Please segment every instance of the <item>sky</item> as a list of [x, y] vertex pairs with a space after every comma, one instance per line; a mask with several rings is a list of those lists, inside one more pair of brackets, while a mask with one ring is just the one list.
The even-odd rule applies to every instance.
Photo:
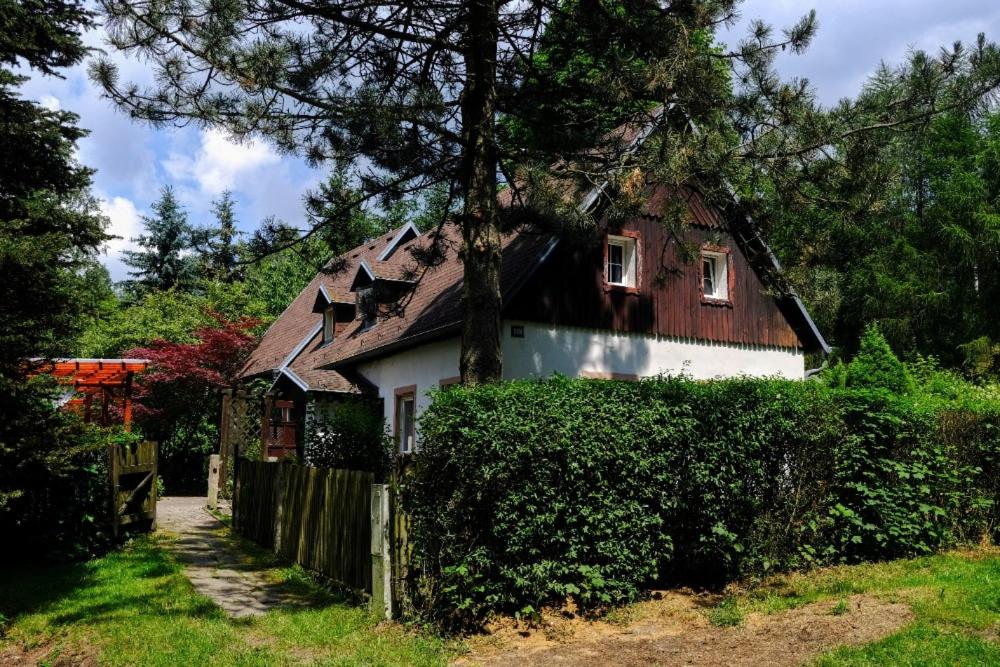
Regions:
[[[304, 227], [302, 197], [324, 177], [323, 171], [310, 168], [297, 156], [279, 155], [268, 143], [237, 144], [218, 131], [195, 126], [156, 128], [134, 122], [111, 106], [89, 79], [84, 64], [64, 72], [65, 79], [34, 77], [25, 85], [23, 94], [47, 106], [72, 111], [80, 115], [80, 125], [92, 133], [78, 145], [81, 163], [97, 169], [93, 189], [111, 223], [109, 232], [123, 238], [109, 243], [102, 258], [115, 281], [127, 277], [119, 255], [141, 231], [141, 216], [148, 213], [162, 186], [172, 185], [196, 226], [211, 223], [211, 203], [226, 189], [233, 191], [241, 229], [251, 231], [270, 215], [298, 227]], [[777, 65], [782, 76], [808, 78], [824, 105], [855, 94], [881, 62], [900, 63], [913, 48], [934, 51], [957, 40], [972, 44], [979, 32], [1000, 41], [1000, 3], [993, 0], [812, 0], [746, 0], [741, 6], [741, 20], [719, 39], [735, 44], [752, 19], [759, 18], [779, 28], [791, 25], [812, 7], [816, 9], [820, 29], [808, 51], [803, 55], [782, 54]], [[145, 63], [110, 52], [110, 56], [119, 63], [122, 81], [147, 81], [150, 75]], [[86, 35], [89, 45], [106, 48], [100, 29]]]

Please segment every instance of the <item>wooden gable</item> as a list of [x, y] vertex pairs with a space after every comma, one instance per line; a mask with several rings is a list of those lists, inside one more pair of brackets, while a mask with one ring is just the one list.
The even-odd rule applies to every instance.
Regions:
[[605, 234], [599, 234], [586, 243], [562, 241], [548, 260], [505, 309], [505, 317], [543, 323], [720, 342], [788, 348], [804, 347], [775, 298], [767, 292], [759, 277], [731, 236], [715, 219], [694, 217], [683, 233], [687, 248], [723, 250], [729, 253], [729, 296], [727, 304], [703, 298], [700, 253], [688, 258], [678, 241], [670, 236], [660, 220], [652, 216], [640, 216], [628, 220], [619, 227], [604, 230], [612, 234], [638, 237], [638, 285], [635, 289], [610, 286], [605, 281]]

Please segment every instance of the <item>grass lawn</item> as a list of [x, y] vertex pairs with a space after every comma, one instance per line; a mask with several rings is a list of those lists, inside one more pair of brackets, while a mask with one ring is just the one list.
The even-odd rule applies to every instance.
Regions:
[[908, 560], [832, 568], [815, 572], [775, 577], [762, 586], [727, 602], [730, 608], [734, 606], [743, 614], [751, 612], [776, 612], [820, 600], [834, 600], [861, 593], [909, 604], [915, 615], [914, 622], [883, 640], [859, 647], [838, 649], [819, 658], [816, 664], [823, 667], [841, 666], [932, 665], [1000, 665], [1000, 550], [955, 551], [954, 552]]
[[[275, 665], [298, 664], [341, 665], [440, 665], [456, 655], [457, 646], [409, 632], [394, 624], [382, 624], [363, 607], [321, 589], [299, 568], [272, 567], [271, 574], [312, 603], [304, 607], [278, 610], [261, 617], [233, 621], [207, 599], [195, 593], [176, 562], [162, 546], [163, 537], [143, 537], [117, 552], [91, 562], [72, 565], [27, 567], [0, 572], [0, 621], [6, 616], [5, 636], [0, 641], [0, 662], [13, 647], [43, 664], [54, 664], [62, 656], [89, 656], [106, 665]], [[773, 577], [762, 585], [726, 599], [709, 617], [716, 626], [740, 625], [748, 613], [775, 613], [819, 601], [836, 601], [862, 593], [910, 605], [915, 621], [885, 639], [863, 646], [835, 650], [816, 659], [819, 667], [842, 665], [1000, 665], [1000, 550], [961, 551], [888, 563], [831, 568], [813, 572]], [[250, 549], [250, 559], [267, 559], [270, 555]], [[852, 614], [846, 604], [830, 613]]]
[[206, 598], [196, 593], [173, 558], [162, 547], [162, 537], [141, 537], [119, 551], [89, 562], [71, 565], [23, 567], [0, 572], [0, 616], [8, 619], [0, 650], [0, 663], [5, 650], [16, 648], [44, 664], [56, 662], [60, 656], [92, 656], [101, 665], [213, 665], [275, 665], [298, 664], [341, 665], [441, 665], [447, 660], [443, 643], [406, 632], [396, 625], [383, 625], [364, 607], [325, 592], [298, 568], [274, 569], [274, 574], [311, 603], [303, 607], [278, 610], [261, 617], [232, 620]]

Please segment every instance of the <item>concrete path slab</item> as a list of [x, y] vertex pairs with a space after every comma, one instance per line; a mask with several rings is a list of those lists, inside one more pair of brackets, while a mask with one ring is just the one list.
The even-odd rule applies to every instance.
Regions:
[[157, 508], [158, 530], [178, 535], [170, 548], [181, 563], [185, 564], [185, 572], [197, 591], [211, 599], [234, 618], [263, 614], [275, 607], [301, 605], [305, 601], [282, 590], [281, 585], [268, 581], [261, 570], [248, 563], [246, 557], [228, 540], [218, 533], [224, 526], [206, 510], [206, 497], [167, 497], [160, 499]]

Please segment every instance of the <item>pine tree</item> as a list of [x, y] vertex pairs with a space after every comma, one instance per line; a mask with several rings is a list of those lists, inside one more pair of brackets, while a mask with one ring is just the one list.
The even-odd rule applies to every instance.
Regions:
[[142, 220], [146, 233], [132, 240], [143, 250], [128, 250], [123, 252], [123, 262], [134, 269], [128, 273], [134, 279], [126, 281], [128, 291], [137, 296], [152, 290], [166, 290], [174, 288], [188, 291], [194, 286], [197, 275], [197, 260], [192, 254], [192, 229], [187, 219], [186, 213], [174, 194], [172, 187], [167, 186], [162, 189], [160, 198], [152, 205], [154, 216], [143, 216]]
[[[729, 193], [728, 182], [739, 178], [743, 193], [757, 193], [754, 170], [766, 171], [782, 182], [801, 178], [835, 138], [875, 127], [897, 127], [916, 122], [940, 109], [920, 95], [892, 108], [822, 114], [807, 81], [782, 82], [773, 71], [776, 53], [806, 49], [817, 28], [812, 12], [778, 37], [759, 21], [732, 52], [713, 44], [716, 27], [734, 21], [739, 0], [531, 0], [505, 4], [496, 0], [321, 3], [291, 0], [252, 4], [181, 0], [101, 0], [113, 46], [146, 57], [160, 75], [152, 87], [120, 83], [115, 65], [103, 59], [91, 71], [110, 98], [133, 116], [156, 123], [200, 121], [242, 136], [262, 136], [317, 163], [328, 160], [349, 169], [360, 196], [338, 204], [344, 212], [368, 202], [381, 203], [443, 185], [457, 206], [464, 268], [461, 373], [467, 384], [500, 378], [501, 228], [522, 220], [592, 225], [607, 213], [617, 215], [635, 206], [635, 184], [651, 179], [680, 186], [696, 186], [721, 203]], [[1000, 84], [1000, 52], [985, 43], [975, 54], [943, 55], [941, 67], [928, 69], [926, 81], [963, 80], [960, 101], [990, 93]], [[537, 118], [571, 119], [579, 130], [598, 108], [586, 100], [599, 99], [601, 128], [629, 122], [630, 133], [551, 132], [551, 141], [539, 142], [537, 131], [507, 135], [496, 127], [502, 115], [515, 127], [536, 127]], [[536, 56], [543, 47], [556, 54], [558, 45], [566, 54], [598, 54], [594, 67], [545, 69]], [[587, 190], [599, 186], [598, 207], [581, 212], [568, 192]], [[510, 208], [502, 213], [497, 204], [498, 172], [512, 191]], [[639, 152], [628, 139], [649, 128], [652, 140]], [[552, 26], [570, 39], [548, 34]]]
[[306, 215], [313, 227], [320, 230], [320, 236], [328, 248], [331, 256], [337, 256], [387, 231], [392, 225], [392, 221], [360, 206], [345, 210], [341, 202], [359, 199], [359, 193], [349, 187], [347, 176], [343, 172], [335, 171], [315, 190], [310, 192], [305, 200]]

